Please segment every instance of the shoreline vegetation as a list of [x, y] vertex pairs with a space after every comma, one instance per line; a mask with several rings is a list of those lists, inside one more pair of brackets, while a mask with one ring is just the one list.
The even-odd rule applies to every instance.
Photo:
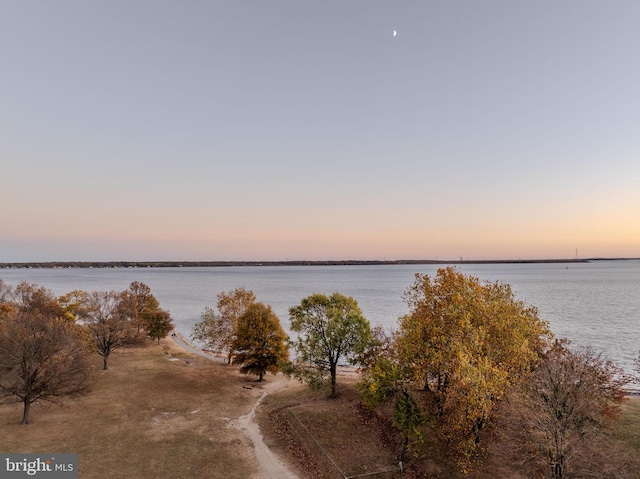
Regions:
[[8, 262], [0, 263], [0, 269], [17, 269], [96, 268], [157, 268], [200, 267], [287, 266], [358, 266], [399, 265], [446, 265], [469, 264], [531, 264], [588, 263], [598, 261], [621, 261], [636, 260], [640, 258], [606, 258], [594, 257], [592, 258], [538, 259], [519, 259], [473, 260], [469, 259], [451, 260], [408, 259], [402, 260], [314, 260], [258, 261], [62, 261], [40, 262]]
[[[301, 478], [337, 477], [337, 466], [348, 475], [363, 472], [359, 469], [377, 467], [373, 470], [398, 469], [393, 457], [395, 443], [383, 435], [389, 430], [373, 416], [360, 407], [354, 376], [341, 378], [339, 400], [329, 400], [323, 392], [314, 392], [296, 381], [270, 375], [263, 384], [239, 373], [236, 367], [226, 365], [211, 354], [201, 357], [177, 341], [181, 335], [169, 336], [158, 345], [152, 341], [118, 350], [113, 356], [113, 367], [100, 373], [101, 378], [87, 396], [68, 401], [60, 408], [37, 404], [35, 421], [25, 429], [15, 421], [20, 405], [0, 405], [0, 422], [7, 432], [0, 441], [3, 451], [37, 452], [62, 449], [79, 453], [81, 474], [85, 479], [102, 479], [116, 474], [143, 479], [159, 477], [205, 477], [232, 479], [252, 477], [283, 477], [265, 474], [265, 458], [257, 456], [255, 446], [241, 427], [243, 418], [257, 422], [265, 444], [289, 470]], [[640, 398], [626, 401], [622, 422], [614, 432], [615, 439], [631, 447], [638, 447], [637, 425], [640, 414]], [[503, 477], [520, 478], [494, 447], [486, 464], [473, 471], [472, 476], [477, 479]], [[419, 457], [439, 466], [440, 477], [462, 478], [470, 476], [458, 472], [427, 449]], [[375, 477], [399, 477], [398, 471]], [[338, 425], [341, 441], [334, 443]], [[438, 477], [435, 472], [426, 477]], [[250, 416], [255, 406], [255, 417]]]
[[[144, 333], [114, 350], [111, 368], [100, 368], [101, 359], [92, 354], [86, 358], [95, 369], [91, 388], [54, 409], [34, 400], [34, 421], [13, 422], [20, 412], [20, 404], [0, 404], [0, 421], [8, 431], [0, 440], [0, 449], [35, 453], [61, 448], [78, 454], [85, 479], [101, 479], [116, 472], [142, 479], [160, 477], [193, 477], [318, 479], [322, 477], [438, 477], [487, 479], [496, 477], [523, 478], [546, 467], [546, 458], [529, 457], [531, 448], [541, 444], [537, 423], [528, 421], [531, 414], [546, 413], [546, 409], [531, 409], [538, 392], [549, 384], [544, 374], [530, 377], [542, 386], [514, 391], [509, 400], [498, 405], [501, 412], [473, 430], [477, 449], [463, 449], [469, 442], [451, 442], [450, 430], [466, 431], [465, 417], [447, 409], [447, 416], [438, 416], [424, 396], [426, 389], [415, 389], [401, 369], [392, 367], [406, 360], [394, 352], [408, 350], [409, 359], [418, 357], [423, 346], [408, 334], [415, 325], [406, 322], [394, 345], [382, 335], [373, 335], [366, 350], [352, 346], [359, 369], [337, 367], [338, 356], [332, 372], [341, 376], [337, 386], [332, 375], [332, 394], [307, 388], [287, 370], [257, 380], [242, 370], [248, 361], [228, 362], [215, 346], [187, 337], [171, 327], [158, 340], [134, 312], [161, 310], [146, 284], [133, 282], [119, 297], [114, 316], [126, 315], [133, 330], [142, 323]], [[591, 380], [604, 381], [611, 385], [610, 406], [601, 410], [608, 414], [620, 405], [620, 420], [599, 428], [601, 409], [587, 390], [576, 414], [590, 424], [587, 430], [577, 423], [563, 435], [580, 473], [640, 479], [639, 436], [640, 398], [623, 398], [623, 392], [598, 361], [588, 363], [556, 342], [554, 350], [574, 361], [576, 369], [586, 373], [579, 382], [599, 386]], [[65, 307], [68, 318], [91, 318], [99, 306], [78, 291], [57, 299], [43, 288], [21, 283], [7, 301], [10, 290], [0, 297], [1, 334], [20, 318], [42, 312], [64, 316], [57, 307]], [[237, 320], [240, 325], [254, 318], [255, 295], [241, 288], [218, 296], [218, 314], [230, 315], [239, 308], [232, 300], [246, 300], [250, 303]], [[356, 303], [335, 293], [334, 303], [311, 296], [289, 311], [293, 319], [309, 320], [308, 306], [359, 312]], [[414, 286], [413, 316], [423, 313], [415, 305], [424, 303], [430, 292], [428, 275]], [[481, 320], [489, 317], [494, 324], [498, 316], [482, 314], [487, 308], [467, 298], [465, 308]], [[439, 281], [445, 285], [467, 278], [450, 267], [439, 271]], [[536, 327], [536, 318], [514, 310], [508, 316]], [[562, 381], [570, 397], [582, 398], [580, 387], [571, 389], [574, 380]], [[572, 372], [561, 364], [545, 359], [546, 371]], [[231, 352], [252, 350], [237, 346], [242, 329], [236, 327]], [[444, 427], [423, 422], [423, 409], [433, 421], [451, 419]], [[602, 432], [589, 442], [578, 440], [583, 430], [589, 433]], [[580, 365], [593, 366], [605, 375], [594, 376]], [[521, 471], [522, 457], [538, 462]], [[465, 399], [482, 384], [463, 389]], [[383, 391], [382, 402], [371, 401], [376, 391]], [[501, 302], [508, 306], [511, 292], [507, 288]], [[470, 276], [463, 285], [473, 286], [477, 280]], [[492, 337], [502, 337], [499, 330], [491, 327]], [[486, 293], [499, 294], [494, 286]], [[512, 342], [501, 342], [501, 351]], [[509, 332], [520, 323], [510, 323]], [[531, 426], [532, 434], [521, 434]]]

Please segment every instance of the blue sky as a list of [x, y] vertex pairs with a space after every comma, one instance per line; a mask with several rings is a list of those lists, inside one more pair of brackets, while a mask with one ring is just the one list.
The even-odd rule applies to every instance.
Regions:
[[640, 256], [640, 61], [640, 3], [633, 1], [443, 1], [439, 2], [377, 1], [26, 1], [2, 1], [0, 20], [0, 160], [0, 261], [89, 260], [220, 260], [460, 258], [536, 258], [586, 256]]

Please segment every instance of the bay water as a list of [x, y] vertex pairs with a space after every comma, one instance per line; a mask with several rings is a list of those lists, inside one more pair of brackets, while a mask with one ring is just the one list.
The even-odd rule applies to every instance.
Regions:
[[[133, 280], [148, 284], [162, 307], [171, 313], [178, 332], [188, 337], [205, 307], [215, 307], [217, 293], [243, 287], [253, 290], [260, 301], [270, 305], [279, 317], [285, 330], [289, 331], [288, 309], [310, 294], [339, 292], [355, 298], [372, 325], [381, 325], [389, 331], [396, 328], [398, 318], [408, 311], [402, 295], [413, 283], [415, 273], [434, 275], [442, 265], [368, 265], [364, 266], [267, 266], [132, 268], [0, 269], [0, 278], [13, 287], [23, 280], [43, 286], [60, 295], [78, 289], [88, 291], [125, 290]], [[584, 263], [562, 263], [464, 264], [455, 266], [459, 271], [475, 276], [484, 281], [499, 281], [511, 285], [516, 297], [538, 308], [541, 319], [547, 321], [556, 336], [570, 339], [574, 345], [592, 346], [629, 372], [633, 371], [633, 362], [640, 350], [640, 260], [603, 260]]]

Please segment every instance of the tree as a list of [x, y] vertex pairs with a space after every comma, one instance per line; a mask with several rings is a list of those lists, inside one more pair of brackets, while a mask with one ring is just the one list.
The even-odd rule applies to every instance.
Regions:
[[261, 382], [266, 372], [276, 373], [283, 362], [288, 360], [289, 354], [286, 342], [287, 336], [282, 327], [278, 318], [270, 307], [258, 302], [250, 305], [242, 316], [238, 319], [234, 341], [232, 347], [234, 351], [234, 362], [240, 364], [240, 372], [244, 374], [257, 374]]
[[160, 339], [165, 338], [173, 328], [173, 322], [169, 312], [161, 309], [155, 309], [157, 310], [145, 314], [145, 319], [143, 325], [148, 336], [153, 339], [157, 339], [159, 345]]
[[13, 293], [14, 299], [14, 303], [20, 312], [38, 314], [51, 317], [65, 317], [65, 311], [54, 295], [53, 292], [43, 287], [25, 282], [21, 282], [16, 287]]
[[0, 392], [10, 400], [13, 399], [24, 403], [22, 424], [28, 424], [30, 420], [30, 406], [37, 401], [46, 401], [58, 403], [62, 397], [83, 394], [89, 389], [92, 375], [89, 362], [86, 337], [80, 327], [63, 318], [47, 316], [39, 312], [19, 312], [15, 311], [4, 316], [0, 324]]
[[291, 368], [291, 374], [301, 380], [306, 381], [312, 386], [321, 386], [329, 376], [330, 383], [330, 398], [336, 398], [336, 379], [337, 367], [341, 360], [345, 360], [353, 364], [356, 356], [364, 352], [371, 338], [371, 331], [369, 323], [364, 317], [355, 299], [335, 292], [330, 297], [323, 294], [314, 294], [302, 300], [300, 305], [289, 309], [292, 331], [298, 333], [298, 339], [292, 344], [296, 353], [296, 358]]
[[354, 355], [354, 362], [359, 365], [359, 367], [365, 371], [373, 367], [380, 357], [391, 357], [393, 344], [392, 343], [392, 336], [386, 332], [382, 326], [378, 325], [371, 328], [371, 336], [365, 349], [360, 353]]
[[128, 289], [120, 293], [118, 311], [121, 316], [127, 318], [137, 329], [139, 334], [147, 320], [147, 316], [155, 313], [159, 308], [159, 302], [151, 292], [150, 287], [142, 282], [135, 281], [130, 284]]
[[58, 303], [64, 308], [66, 317], [73, 321], [80, 317], [83, 317], [84, 313], [83, 307], [84, 309], [88, 295], [87, 291], [78, 290], [74, 290], [58, 298]]
[[[516, 426], [527, 436], [523, 439], [532, 446], [548, 477], [559, 479], [566, 477], [572, 462], [573, 454], [579, 445], [589, 438], [595, 437], [602, 430], [609, 420], [616, 417], [625, 394], [624, 387], [628, 381], [621, 369], [589, 348], [570, 349], [567, 341], [557, 341], [531, 376], [523, 382], [520, 391], [521, 422]], [[583, 457], [582, 468], [587, 467]]]
[[13, 302], [12, 297], [12, 288], [8, 285], [0, 278], [0, 320], [2, 319], [2, 315], [7, 314], [11, 312], [17, 311], [17, 309]]
[[233, 347], [233, 343], [235, 339], [235, 331], [238, 320], [246, 311], [251, 304], [255, 303], [256, 297], [253, 292], [244, 288], [237, 288], [229, 292], [222, 292], [217, 295], [217, 304], [218, 314], [212, 309], [207, 306], [201, 316], [201, 321], [195, 324], [192, 331], [192, 338], [205, 344], [205, 346], [214, 351], [225, 351], [227, 354], [227, 360], [230, 365], [234, 352]]
[[220, 328], [219, 327], [218, 318], [215, 310], [209, 307], [205, 307], [204, 311], [200, 314], [200, 321], [193, 326], [191, 336], [192, 339], [203, 343], [205, 348], [215, 351], [221, 351], [221, 336], [218, 332]]
[[414, 285], [407, 291], [405, 298], [411, 311], [400, 319], [400, 326], [393, 341], [399, 363], [406, 368], [415, 388], [423, 390], [443, 438], [454, 445], [466, 458], [476, 451], [479, 445], [480, 433], [496, 406], [508, 389], [535, 366], [551, 334], [546, 324], [537, 317], [537, 309], [515, 299], [509, 286], [498, 282], [481, 284], [477, 278], [465, 275], [450, 267], [439, 270], [433, 282], [428, 275], [417, 275]]
[[83, 319], [89, 331], [92, 342], [97, 352], [103, 359], [103, 370], [108, 369], [108, 358], [113, 351], [124, 346], [128, 338], [131, 334], [131, 324], [119, 314], [119, 294], [113, 291], [106, 292], [92, 292], [87, 296]]
[[363, 393], [363, 402], [370, 407], [378, 407], [387, 403], [393, 403], [392, 423], [401, 432], [402, 440], [397, 458], [400, 463], [404, 463], [406, 452], [412, 440], [420, 447], [424, 439], [424, 434], [422, 428], [426, 421], [425, 415], [417, 400], [413, 395], [410, 378], [406, 367], [399, 364], [390, 349], [383, 349], [374, 362], [368, 363], [365, 369], [359, 386]]
[[10, 301], [11, 299], [12, 294], [12, 290], [11, 286], [7, 285], [0, 277], [0, 304], [2, 304]]

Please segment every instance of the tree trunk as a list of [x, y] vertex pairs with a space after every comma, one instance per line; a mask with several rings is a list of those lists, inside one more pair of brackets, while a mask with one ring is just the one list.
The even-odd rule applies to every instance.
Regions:
[[563, 470], [564, 472], [563, 464], [561, 463], [557, 463], [552, 466], [552, 478], [555, 479], [563, 479], [564, 475]]
[[263, 381], [263, 377], [264, 373], [263, 371], [260, 371], [259, 378], [259, 382], [262, 382]]
[[24, 405], [23, 416], [21, 423], [23, 425], [25, 425], [29, 423], [29, 415], [31, 403], [26, 399], [23, 400]]
[[484, 425], [484, 421], [482, 418], [478, 418], [480, 419], [477, 419], [472, 428], [473, 433], [474, 437], [474, 442], [477, 446], [478, 445], [480, 441], [480, 433]]
[[404, 463], [404, 460], [408, 443], [408, 434], [404, 433], [403, 432], [401, 447], [398, 455], [398, 459], [399, 463]]
[[103, 356], [103, 370], [107, 370], [108, 369], [107, 362], [107, 356]]
[[554, 479], [564, 479], [564, 455], [560, 454], [555, 459], [555, 463], [551, 464], [551, 477]]
[[330, 398], [334, 398], [337, 397], [336, 390], [336, 383], [337, 365], [335, 364], [331, 364], [330, 366], [331, 388]]

